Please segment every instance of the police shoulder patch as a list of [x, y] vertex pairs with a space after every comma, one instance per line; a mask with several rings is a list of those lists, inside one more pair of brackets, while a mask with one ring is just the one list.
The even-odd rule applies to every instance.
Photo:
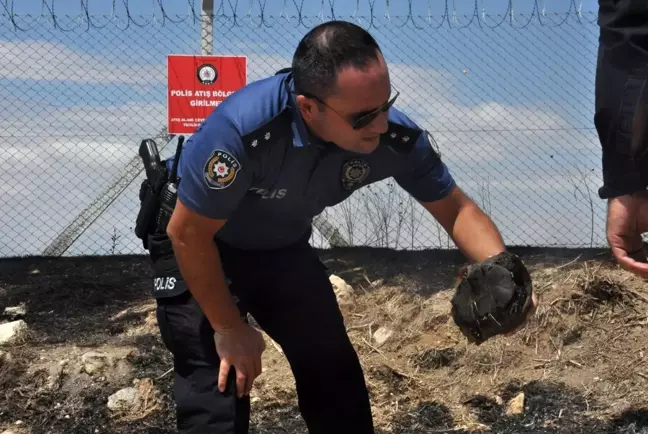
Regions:
[[242, 167], [238, 160], [230, 153], [221, 149], [216, 149], [208, 158], [204, 167], [204, 179], [207, 185], [210, 189], [221, 190], [226, 188], [233, 184], [239, 171]]

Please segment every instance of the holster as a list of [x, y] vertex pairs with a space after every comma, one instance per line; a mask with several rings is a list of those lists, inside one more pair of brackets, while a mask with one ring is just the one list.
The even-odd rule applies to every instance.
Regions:
[[171, 297], [179, 295], [188, 289], [179, 269], [173, 250], [172, 243], [166, 234], [161, 233], [147, 235], [147, 242], [153, 269], [153, 282], [152, 293], [153, 297], [157, 299]]
[[168, 179], [168, 171], [165, 169], [154, 181], [154, 185], [151, 184], [151, 180], [145, 178], [140, 187], [139, 197], [140, 201], [140, 208], [136, 218], [135, 229], [136, 236], [142, 240], [144, 249], [149, 249], [149, 235], [155, 234], [157, 229], [157, 217], [160, 210], [160, 205], [161, 201], [160, 194], [162, 188]]

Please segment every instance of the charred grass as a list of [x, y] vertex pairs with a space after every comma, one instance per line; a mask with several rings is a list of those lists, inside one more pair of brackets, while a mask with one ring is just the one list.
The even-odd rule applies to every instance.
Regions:
[[[639, 433], [648, 430], [648, 339], [648, 284], [620, 270], [605, 257], [581, 252], [521, 252], [530, 269], [541, 304], [527, 326], [511, 338], [499, 337], [477, 346], [467, 344], [448, 315], [456, 269], [462, 264], [456, 254], [432, 252], [405, 253], [367, 249], [321, 253], [330, 270], [354, 286], [354, 303], [343, 308], [347, 329], [361, 359], [370, 393], [378, 433]], [[171, 362], [156, 329], [154, 306], [148, 296], [147, 261], [139, 257], [118, 258], [45, 260], [30, 258], [0, 262], [0, 308], [24, 303], [30, 332], [9, 346], [0, 347], [0, 431], [10, 429], [15, 433], [174, 433]], [[252, 397], [252, 433], [306, 433], [298, 408], [290, 369], [278, 347], [269, 344], [264, 357], [264, 372], [256, 382]], [[131, 369], [120, 374], [88, 375], [74, 365], [83, 353], [94, 350], [123, 354]], [[105, 407], [109, 396], [119, 389], [133, 385], [135, 379], [142, 393], [150, 398], [133, 413], [116, 414]], [[382, 327], [392, 333], [384, 343], [375, 341], [375, 332]]]

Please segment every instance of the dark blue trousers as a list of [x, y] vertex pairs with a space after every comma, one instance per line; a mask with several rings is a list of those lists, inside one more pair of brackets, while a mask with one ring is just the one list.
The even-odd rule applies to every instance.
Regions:
[[[264, 331], [282, 347], [295, 378], [299, 409], [310, 432], [316, 434], [374, 434], [368, 394], [358, 357], [347, 335], [342, 316], [325, 268], [308, 242], [307, 236], [300, 243], [278, 250], [256, 252], [239, 250], [219, 244], [225, 274], [231, 281], [231, 291], [238, 299], [238, 305], [242, 314], [250, 313]], [[212, 328], [196, 302], [182, 284], [180, 275], [170, 255], [152, 255], [157, 282], [168, 282], [170, 278], [176, 279], [169, 296], [157, 295], [157, 317], [163, 341], [173, 355], [175, 376], [174, 393], [179, 433], [237, 434], [248, 432], [250, 409], [249, 397], [236, 399], [233, 370], [225, 394], [218, 390], [217, 383], [220, 360], [215, 350]]]

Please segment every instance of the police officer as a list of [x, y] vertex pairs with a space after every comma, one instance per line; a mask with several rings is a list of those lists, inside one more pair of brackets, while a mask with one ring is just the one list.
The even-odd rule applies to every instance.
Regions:
[[325, 267], [309, 244], [312, 218], [328, 207], [340, 203], [359, 188], [390, 177], [421, 203], [452, 237], [459, 249], [472, 261], [480, 261], [505, 250], [502, 238], [492, 221], [459, 189], [449, 170], [432, 147], [426, 132], [393, 105], [400, 94], [391, 87], [388, 68], [377, 42], [364, 29], [348, 22], [332, 21], [317, 26], [304, 36], [294, 54], [292, 68], [244, 86], [217, 107], [187, 142], [179, 160], [179, 195], [166, 235], [151, 237], [149, 243], [157, 280], [174, 284], [156, 286], [158, 322], [163, 340], [174, 356], [174, 396], [180, 433], [244, 433], [248, 431], [250, 389], [262, 369], [261, 356], [266, 344], [259, 330], [244, 320], [249, 312], [263, 330], [282, 347], [294, 375], [300, 411], [311, 433], [364, 434], [374, 433], [370, 403], [361, 365], [350, 341]]
[[603, 184], [599, 191], [599, 197], [608, 200], [607, 221], [607, 239], [614, 255], [621, 267], [640, 276], [648, 277], [648, 265], [641, 234], [648, 232], [648, 51], [648, 0], [599, 0], [599, 20], [600, 32], [595, 87], [595, 113], [594, 120], [602, 148]]

